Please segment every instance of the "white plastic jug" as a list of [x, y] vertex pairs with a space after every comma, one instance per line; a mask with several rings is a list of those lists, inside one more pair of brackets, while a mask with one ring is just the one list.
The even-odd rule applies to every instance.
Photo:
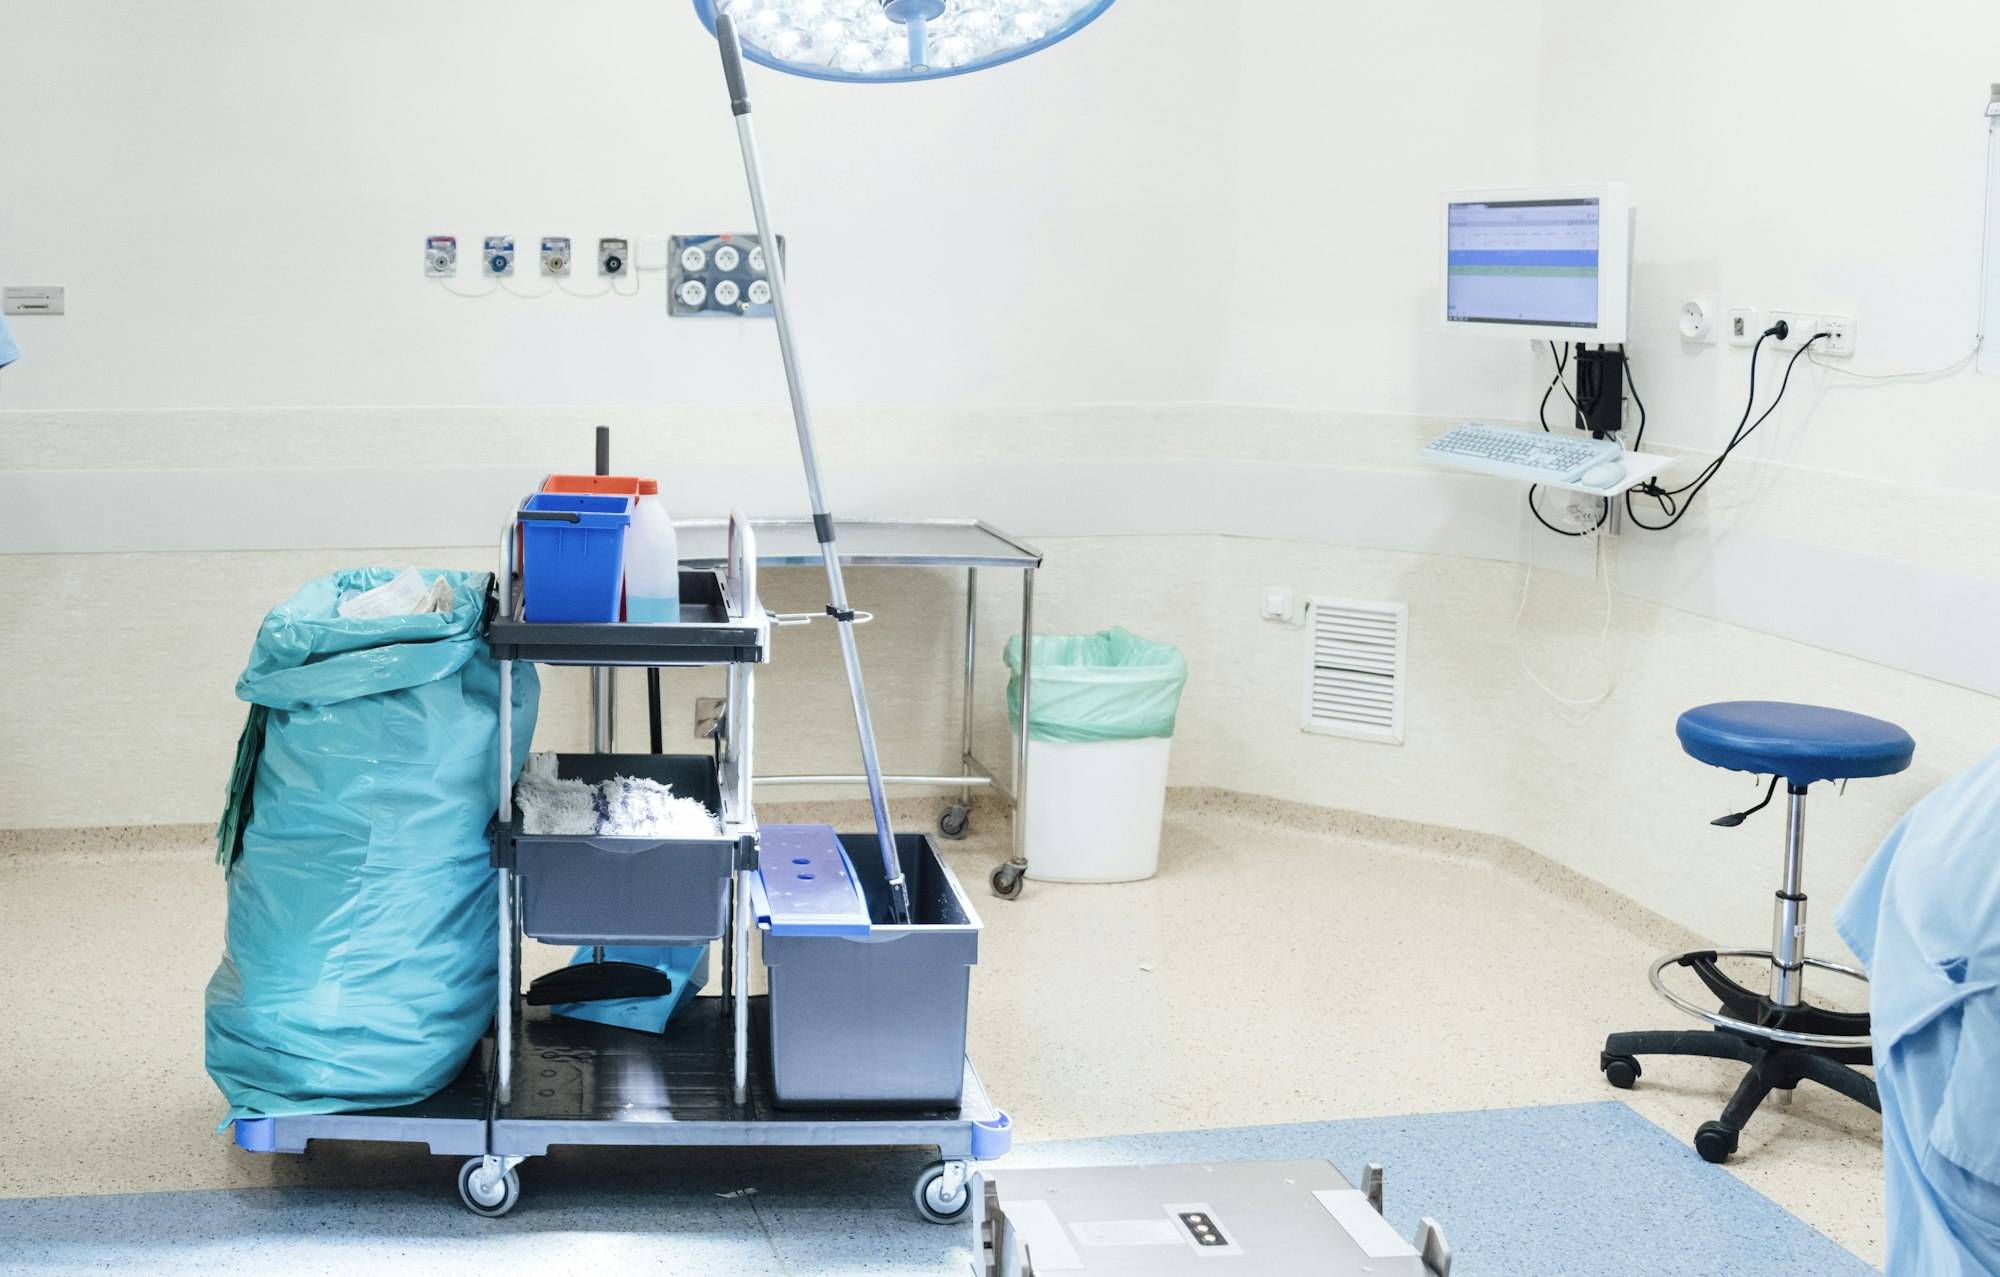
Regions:
[[624, 563], [626, 606], [626, 619], [631, 622], [676, 622], [680, 621], [679, 564], [675, 526], [660, 499], [657, 480], [641, 480], [626, 539]]

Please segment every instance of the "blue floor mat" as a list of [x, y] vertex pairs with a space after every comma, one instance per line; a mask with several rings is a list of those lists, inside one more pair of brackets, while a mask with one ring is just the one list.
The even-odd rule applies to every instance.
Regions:
[[[158, 1275], [316, 1273], [325, 1277], [576, 1272], [717, 1274], [968, 1273], [970, 1230], [919, 1223], [909, 1205], [909, 1186], [929, 1156], [912, 1150], [565, 1150], [524, 1164], [522, 1205], [500, 1221], [475, 1218], [458, 1204], [452, 1182], [459, 1159], [409, 1157], [375, 1146], [330, 1147], [288, 1167], [291, 1187], [0, 1200], [0, 1272], [41, 1275], [118, 1270]], [[1425, 1213], [1441, 1220], [1458, 1253], [1454, 1277], [1621, 1277], [1640, 1272], [1652, 1277], [1846, 1277], [1874, 1270], [1617, 1101], [1590, 1104], [1170, 1133], [1024, 1145], [1008, 1163], [1048, 1165], [1323, 1157], [1352, 1177], [1371, 1159], [1387, 1166], [1389, 1218], [1407, 1236]]]

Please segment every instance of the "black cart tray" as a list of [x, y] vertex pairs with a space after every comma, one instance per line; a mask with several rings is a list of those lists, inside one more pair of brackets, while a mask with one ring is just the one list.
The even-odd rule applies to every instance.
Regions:
[[752, 663], [763, 661], [767, 626], [757, 617], [736, 618], [728, 615], [720, 571], [684, 569], [680, 573], [682, 606], [680, 623], [645, 623], [533, 622], [520, 619], [518, 601], [512, 617], [495, 617], [489, 625], [489, 642], [495, 659], [592, 666], [650, 666]]

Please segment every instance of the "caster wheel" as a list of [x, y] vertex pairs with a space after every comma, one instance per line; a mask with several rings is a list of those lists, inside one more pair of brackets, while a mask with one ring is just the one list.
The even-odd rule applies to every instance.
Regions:
[[939, 834], [946, 839], [959, 840], [966, 836], [969, 822], [969, 808], [959, 804], [953, 804], [945, 809], [938, 818], [937, 825]]
[[1011, 864], [1003, 864], [995, 869], [990, 876], [990, 883], [993, 894], [1003, 899], [1013, 900], [1019, 898], [1023, 891], [1025, 882], [1022, 870]]
[[1602, 1054], [1600, 1066], [1608, 1082], [1616, 1089], [1631, 1090], [1643, 1071], [1637, 1059], [1631, 1056]]
[[458, 1188], [465, 1206], [479, 1216], [496, 1218], [506, 1214], [518, 1203], [521, 1189], [518, 1171], [510, 1169], [496, 1179], [489, 1179], [483, 1174], [485, 1158], [473, 1157], [463, 1164], [458, 1177]]
[[965, 1218], [971, 1205], [972, 1196], [968, 1182], [961, 1182], [954, 1195], [948, 1195], [945, 1190], [945, 1163], [939, 1162], [929, 1166], [918, 1177], [913, 1192], [914, 1203], [919, 1214], [926, 1221], [937, 1224], [951, 1224]]
[[1738, 1145], [1738, 1134], [1718, 1122], [1711, 1121], [1701, 1124], [1694, 1137], [1694, 1147], [1701, 1157], [1709, 1163], [1720, 1164], [1726, 1161], [1735, 1151]]

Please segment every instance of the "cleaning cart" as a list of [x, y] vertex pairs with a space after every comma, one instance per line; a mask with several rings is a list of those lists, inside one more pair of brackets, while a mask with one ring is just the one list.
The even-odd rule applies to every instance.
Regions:
[[[499, 665], [504, 707], [517, 662], [596, 667], [724, 666], [728, 690], [711, 755], [558, 755], [558, 774], [586, 778], [614, 772], [670, 780], [679, 792], [713, 798], [720, 821], [714, 839], [524, 835], [513, 799], [514, 768], [505, 708], [499, 733], [501, 786], [494, 835], [500, 939], [495, 1024], [454, 1082], [419, 1103], [391, 1110], [238, 1120], [234, 1138], [249, 1151], [301, 1152], [315, 1139], [421, 1141], [434, 1153], [466, 1155], [457, 1183], [466, 1206], [484, 1216], [504, 1215], [520, 1199], [520, 1163], [557, 1145], [750, 1146], [932, 1146], [939, 1152], [911, 1190], [919, 1214], [942, 1224], [968, 1215], [972, 1164], [1007, 1152], [1012, 1130], [963, 1053], [967, 986], [981, 925], [969, 899], [928, 838], [905, 833], [895, 840], [910, 911], [898, 917], [873, 833], [837, 837], [814, 827], [759, 828], [751, 798], [755, 666], [768, 660], [771, 619], [757, 600], [755, 538], [747, 518], [732, 516], [725, 568], [681, 573], [682, 621], [678, 624], [523, 620], [515, 517], [507, 521], [489, 640]], [[690, 998], [660, 1035], [552, 1015], [520, 986], [522, 939], [595, 944], [720, 944], [723, 997]], [[771, 971], [769, 996], [749, 996], [753, 932]]]
[[[505, 521], [488, 639], [500, 673], [499, 790], [492, 855], [498, 885], [497, 1004], [493, 1027], [453, 1083], [414, 1105], [372, 1112], [238, 1119], [236, 1141], [250, 1151], [301, 1151], [315, 1138], [422, 1141], [435, 1153], [464, 1154], [459, 1193], [472, 1211], [497, 1217], [520, 1198], [519, 1163], [556, 1145], [747, 1146], [933, 1146], [940, 1156], [913, 1185], [917, 1211], [941, 1224], [969, 1215], [971, 1162], [1004, 1154], [1012, 1132], [963, 1054], [966, 996], [980, 926], [967, 896], [928, 840], [892, 830], [832, 516], [825, 499], [793, 329], [781, 253], [770, 259], [771, 300], [816, 540], [841, 649], [875, 828], [844, 838], [807, 826], [766, 838], [751, 804], [755, 666], [767, 661], [772, 620], [757, 598], [755, 534], [747, 517], [732, 515], [722, 568], [680, 571], [678, 621], [618, 621], [616, 544], [633, 498], [607, 492], [535, 494]], [[528, 835], [516, 818], [509, 701], [516, 662], [593, 668], [723, 666], [728, 683], [712, 756], [558, 755], [558, 777], [646, 776], [715, 802], [716, 836], [690, 839]], [[524, 936], [590, 946], [721, 944], [724, 997], [690, 999], [657, 1035], [552, 1015], [546, 998], [519, 986]], [[774, 243], [734, 23], [724, 14], [715, 24], [759, 243]], [[748, 967], [752, 929], [762, 934], [772, 995], [751, 998]], [[608, 739], [608, 678], [592, 715]], [[608, 447], [601, 432], [597, 472], [608, 476]], [[522, 546], [534, 561], [523, 579]]]

